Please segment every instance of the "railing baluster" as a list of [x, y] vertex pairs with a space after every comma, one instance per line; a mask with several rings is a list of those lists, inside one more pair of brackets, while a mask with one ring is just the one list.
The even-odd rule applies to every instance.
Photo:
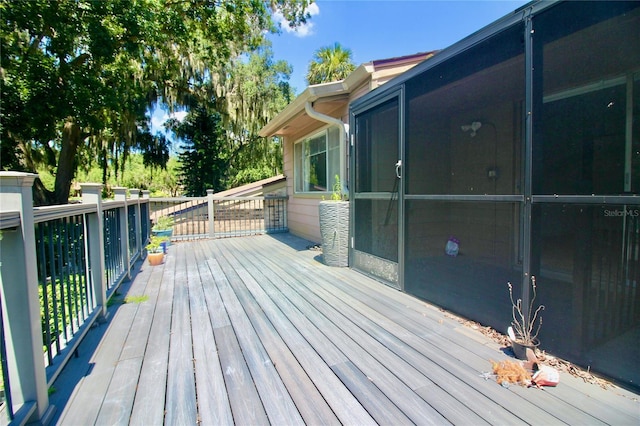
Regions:
[[43, 307], [42, 311], [44, 316], [43, 330], [44, 336], [44, 341], [46, 348], [47, 359], [49, 366], [52, 362], [51, 345], [52, 341], [51, 330], [50, 326], [51, 322], [49, 307], [49, 297], [47, 285], [47, 270], [45, 253], [46, 253], [44, 229], [47, 225], [46, 223], [36, 224], [36, 233], [37, 255], [39, 282], [41, 297], [41, 303]]
[[76, 260], [76, 235], [75, 228], [76, 230], [75, 216], [70, 216], [69, 221], [68, 234], [70, 239], [69, 250], [69, 270], [71, 277], [71, 282], [74, 296], [72, 305], [73, 311], [73, 316], [75, 320], [73, 323], [75, 328], [74, 333], [79, 329], [81, 322], [80, 307], [79, 309], [78, 303], [82, 300], [79, 296], [80, 289], [79, 288]]
[[2, 304], [1, 293], [0, 296], [0, 357], [2, 380], [2, 389], [4, 404], [6, 408], [7, 417], [10, 422], [14, 419], [14, 415], [12, 398], [9, 373], [7, 361], [6, 343], [4, 329], [4, 315], [2, 309]]
[[83, 245], [84, 249], [80, 250], [80, 263], [83, 267], [83, 271], [85, 275], [85, 283], [86, 287], [85, 296], [87, 311], [86, 315], [88, 316], [96, 306], [94, 302], [96, 299], [93, 289], [92, 276], [91, 272], [94, 267], [98, 268], [100, 267], [92, 265], [90, 261], [91, 257], [91, 248], [90, 233], [84, 231], [89, 227], [87, 214], [82, 216], [83, 221], [82, 228], [78, 231], [83, 233]]
[[[53, 319], [54, 333], [53, 338], [55, 338], [56, 349], [56, 353], [60, 352], [59, 332], [58, 327], [59, 320], [58, 316], [59, 312], [58, 307], [58, 301], [56, 287], [57, 276], [56, 263], [56, 257], [54, 249], [54, 241], [52, 225], [51, 222], [48, 227], [48, 237], [49, 261], [50, 269], [51, 293]], [[49, 289], [48, 284], [46, 289]]]
[[68, 238], [66, 226], [67, 224], [67, 219], [66, 217], [59, 220], [59, 224], [61, 231], [58, 238], [60, 250], [60, 261], [62, 265], [62, 275], [60, 283], [61, 291], [61, 295], [63, 319], [63, 326], [65, 342], [65, 347], [70, 338], [70, 334], [72, 334], [72, 321], [70, 309], [71, 304], [70, 285], [70, 275], [68, 269]]

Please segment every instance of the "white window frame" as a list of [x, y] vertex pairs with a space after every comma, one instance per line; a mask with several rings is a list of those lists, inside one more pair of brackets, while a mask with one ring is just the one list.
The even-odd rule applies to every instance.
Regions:
[[[340, 176], [341, 182], [344, 182], [344, 171], [343, 173], [344, 155], [344, 140], [343, 130], [338, 125], [329, 125], [316, 132], [305, 137], [295, 142], [293, 146], [294, 176], [294, 193], [298, 194], [319, 195], [326, 195], [332, 192], [335, 181], [335, 175]], [[325, 160], [326, 190], [310, 190], [310, 183], [306, 177], [309, 172], [310, 162], [300, 157], [304, 150], [307, 143], [320, 137], [324, 137], [324, 151], [319, 151], [325, 153]]]

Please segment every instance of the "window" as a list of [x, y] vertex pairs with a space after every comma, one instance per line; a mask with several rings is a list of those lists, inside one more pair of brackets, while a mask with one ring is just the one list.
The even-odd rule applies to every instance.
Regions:
[[336, 176], [340, 176], [340, 128], [336, 126], [332, 126], [295, 144], [294, 153], [295, 168], [294, 172], [295, 176], [295, 192], [330, 192]]

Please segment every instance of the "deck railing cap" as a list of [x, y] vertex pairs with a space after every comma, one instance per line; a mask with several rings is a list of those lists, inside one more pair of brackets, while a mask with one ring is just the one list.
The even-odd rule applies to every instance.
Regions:
[[139, 199], [140, 197], [140, 189], [136, 188], [130, 188], [129, 191], [129, 195], [130, 199]]
[[96, 183], [81, 183], [80, 185], [82, 192], [89, 192], [102, 191], [103, 185], [104, 184]]
[[33, 183], [38, 176], [38, 174], [28, 173], [24, 172], [8, 171], [0, 171], [0, 187], [4, 187], [13, 186], [15, 187], [32, 186]]
[[126, 201], [127, 195], [127, 189], [129, 188], [117, 186], [119, 187], [112, 187], [112, 189], [114, 193], [114, 199], [118, 201]]

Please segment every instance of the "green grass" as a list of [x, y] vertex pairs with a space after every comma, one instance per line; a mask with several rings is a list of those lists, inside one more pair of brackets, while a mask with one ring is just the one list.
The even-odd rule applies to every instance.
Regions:
[[131, 295], [133, 296], [128, 296], [124, 299], [124, 303], [141, 303], [146, 301], [150, 298], [149, 297], [148, 295], [136, 295], [138, 296]]

